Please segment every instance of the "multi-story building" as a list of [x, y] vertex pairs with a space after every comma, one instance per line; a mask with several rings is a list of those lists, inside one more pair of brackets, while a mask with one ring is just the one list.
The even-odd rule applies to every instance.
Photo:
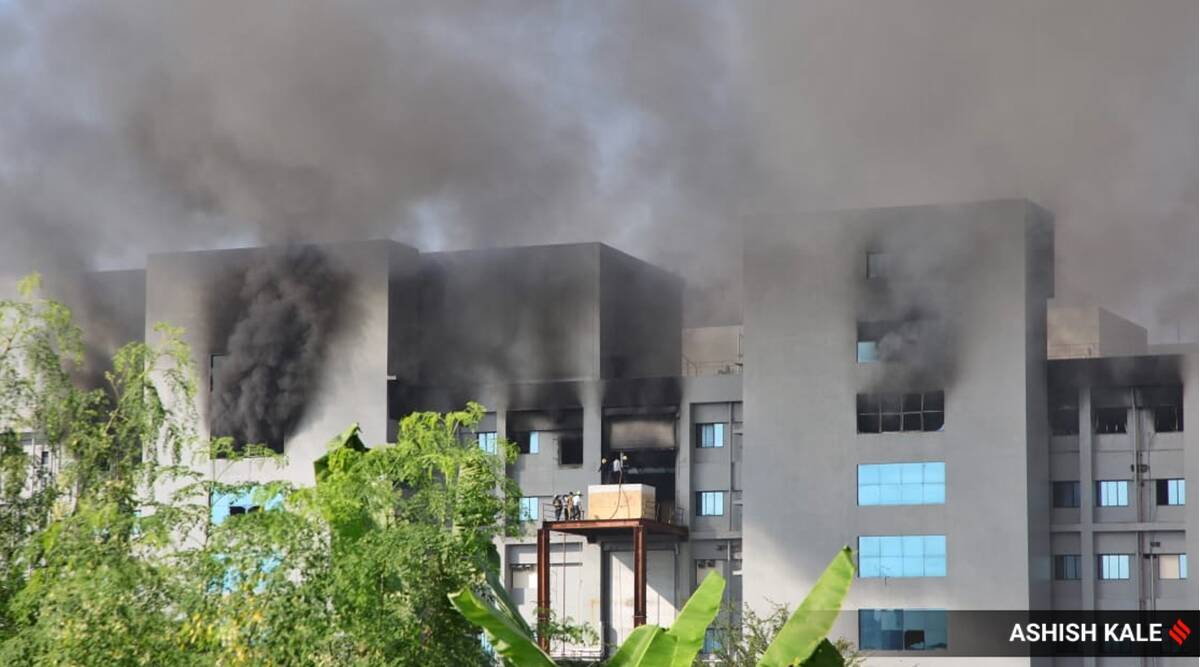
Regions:
[[[501, 545], [505, 581], [532, 621], [537, 599], [535, 528], [553, 514], [552, 497], [602, 482], [602, 462], [624, 456], [623, 482], [654, 486], [659, 520], [687, 528], [686, 538], [651, 538], [647, 560], [647, 621], [666, 625], [707, 571], [725, 575], [729, 602], [766, 609], [770, 601], [797, 604], [841, 545], [853, 546], [860, 569], [835, 633], [874, 653], [879, 664], [923, 662], [957, 640], [946, 610], [1167, 608], [1198, 597], [1187, 557], [1197, 550], [1197, 505], [1186, 496], [1196, 483], [1196, 348], [1164, 350], [1146, 346], [1144, 330], [1097, 310], [1053, 308], [1047, 332], [1047, 304], [1053, 293], [1053, 235], [1050, 214], [1025, 201], [880, 209], [758, 219], [748, 223], [744, 261], [744, 320], [741, 325], [682, 329], [682, 281], [660, 269], [598, 243], [430, 253], [383, 240], [322, 246], [341, 287], [320, 366], [307, 375], [313, 389], [277, 447], [288, 456], [283, 469], [253, 462], [203, 464], [225, 479], [312, 481], [312, 464], [332, 436], [357, 421], [369, 443], [385, 442], [402, 413], [422, 409], [448, 410], [475, 399], [489, 411], [473, 436], [485, 448], [506, 437], [521, 451], [510, 472], [521, 487], [524, 534]], [[152, 255], [145, 270], [143, 327], [163, 320], [186, 328], [200, 376], [199, 414], [211, 417], [223, 360], [247, 303], [245, 276], [286, 250], [271, 248]], [[555, 646], [556, 653], [597, 653], [632, 630], [634, 579], [630, 538], [591, 539], [555, 533], [549, 552], [551, 608], [556, 615], [592, 625], [602, 637], [594, 646]]]

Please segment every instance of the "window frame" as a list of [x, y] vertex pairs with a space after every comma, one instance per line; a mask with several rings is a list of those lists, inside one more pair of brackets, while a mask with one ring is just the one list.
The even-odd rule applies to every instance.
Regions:
[[1155, 498], [1157, 506], [1182, 506], [1186, 505], [1186, 479], [1182, 478], [1164, 478], [1155, 480]]
[[[725, 428], [726, 424], [723, 422], [705, 422], [696, 424], [695, 435], [696, 449], [720, 449], [725, 447]], [[711, 433], [712, 438], [706, 438], [705, 433]]]
[[1130, 480], [1096, 480], [1096, 496], [1095, 501], [1097, 507], [1127, 507], [1130, 505], [1129, 500], [1129, 492]]
[[[696, 491], [696, 517], [712, 517], [725, 516], [724, 505], [725, 505], [724, 498], [726, 492], [719, 490], [713, 490], [709, 491]], [[715, 504], [707, 501], [715, 497]], [[716, 511], [711, 511], [715, 507]]]
[[[1081, 506], [1081, 486], [1079, 480], [1057, 480], [1052, 482], [1052, 507], [1056, 509], [1075, 509]], [[1066, 501], [1073, 504], [1059, 504], [1060, 498], [1060, 489], [1071, 488], [1070, 498]]]
[[[947, 611], [943, 609], [858, 609], [858, 645], [860, 650], [868, 651], [897, 652], [937, 651], [946, 649], [949, 643]], [[890, 618], [872, 618], [882, 614], [888, 614]], [[865, 631], [878, 635], [867, 638]], [[921, 642], [914, 641], [919, 630]], [[930, 623], [931, 617], [940, 622]]]
[[[1186, 553], [1156, 554], [1158, 563], [1156, 569], [1155, 575], [1159, 580], [1168, 581], [1180, 581], [1188, 579], [1188, 562]], [[1175, 559], [1175, 570], [1178, 576], [1172, 577], [1163, 576], [1162, 570], [1164, 558]]]
[[[946, 478], [945, 461], [925, 461], [920, 462], [872, 463], [858, 464], [856, 470], [857, 504], [863, 507], [886, 506], [939, 505], [946, 504]], [[919, 467], [920, 481], [912, 481]]]
[[476, 438], [479, 448], [486, 453], [491, 454], [497, 454], [499, 450], [498, 443], [499, 442], [498, 433], [494, 431], [482, 431], [476, 433]]
[[1054, 557], [1054, 580], [1059, 581], [1078, 581], [1082, 579], [1082, 559], [1081, 554], [1056, 554]]
[[[537, 522], [540, 518], [541, 496], [523, 496], [519, 498], [518, 513], [518, 521], [522, 523]], [[530, 501], [532, 504], [532, 513], [530, 513]]]
[[[923, 535], [859, 535], [858, 540], [858, 577], [862, 579], [930, 578], [943, 578], [948, 576], [948, 563], [947, 540], [945, 534]], [[885, 562], [890, 559], [898, 559], [898, 568], [891, 565], [885, 573]]]
[[856, 429], [858, 434], [904, 433], [930, 433], [945, 431], [945, 390], [932, 390], [915, 392], [873, 392], [856, 394]]
[[[1130, 579], [1130, 568], [1131, 554], [1121, 553], [1103, 553], [1097, 555], [1097, 579], [1103, 581], [1121, 581]], [[1110, 567], [1115, 569], [1115, 576], [1107, 576], [1110, 572]]]

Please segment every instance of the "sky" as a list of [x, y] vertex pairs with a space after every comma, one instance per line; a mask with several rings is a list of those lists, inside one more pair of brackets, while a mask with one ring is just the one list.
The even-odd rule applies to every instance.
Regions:
[[758, 3], [616, 2], [506, 3], [265, 0], [259, 2], [118, 0], [2, 1], [0, 11], [0, 259], [10, 268], [139, 266], [148, 252], [304, 240], [395, 238], [425, 250], [599, 240], [673, 270], [689, 280], [692, 324], [736, 321], [742, 221], [747, 211], [898, 205], [1026, 196], [1056, 214], [1058, 294], [1069, 301], [1098, 303], [1149, 328], [1152, 341], [1197, 340], [1197, 6], [1182, 0], [901, 0]]

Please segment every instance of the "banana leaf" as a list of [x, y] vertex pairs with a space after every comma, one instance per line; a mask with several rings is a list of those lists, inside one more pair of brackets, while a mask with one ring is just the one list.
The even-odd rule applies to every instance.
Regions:
[[527, 631], [516, 624], [505, 613], [498, 610], [490, 604], [480, 599], [468, 588], [448, 596], [455, 608], [468, 620], [485, 631], [495, 651], [509, 664], [521, 667], [554, 667], [554, 663], [541, 649]]
[[675, 667], [690, 667], [703, 646], [706, 630], [713, 621], [719, 611], [725, 586], [725, 580], [715, 572], [710, 572], [686, 603], [667, 633], [673, 640], [673, 654], [670, 660], [662, 663], [647, 663]]
[[849, 547], [844, 547], [832, 560], [804, 601], [791, 616], [773, 640], [758, 663], [758, 667], [785, 667], [809, 659], [831, 629], [852, 581], [855, 569]]

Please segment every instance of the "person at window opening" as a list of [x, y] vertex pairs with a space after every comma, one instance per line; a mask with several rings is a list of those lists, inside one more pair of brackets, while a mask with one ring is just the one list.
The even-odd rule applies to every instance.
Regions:
[[553, 498], [552, 505], [554, 509], [555, 521], [560, 521], [562, 517], [564, 505], [562, 495], [557, 493]]

